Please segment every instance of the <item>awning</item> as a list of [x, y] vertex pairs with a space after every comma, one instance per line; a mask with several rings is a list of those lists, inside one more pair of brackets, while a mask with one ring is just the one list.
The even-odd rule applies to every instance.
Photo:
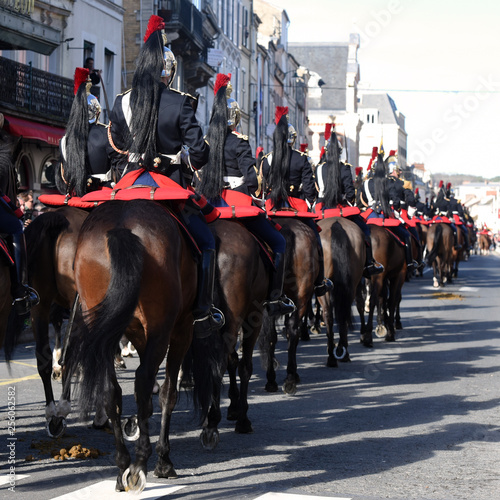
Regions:
[[10, 134], [23, 137], [29, 139], [35, 139], [43, 141], [51, 145], [59, 146], [60, 139], [65, 135], [65, 129], [51, 126], [15, 117], [4, 115], [6, 121], [8, 121], [8, 130]]

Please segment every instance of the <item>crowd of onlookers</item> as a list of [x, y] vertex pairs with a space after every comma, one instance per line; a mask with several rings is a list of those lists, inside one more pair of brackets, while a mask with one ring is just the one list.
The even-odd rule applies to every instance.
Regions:
[[27, 227], [33, 219], [43, 211], [43, 206], [40, 202], [35, 205], [33, 195], [33, 191], [29, 190], [20, 192], [17, 197], [18, 204], [24, 214], [24, 227]]

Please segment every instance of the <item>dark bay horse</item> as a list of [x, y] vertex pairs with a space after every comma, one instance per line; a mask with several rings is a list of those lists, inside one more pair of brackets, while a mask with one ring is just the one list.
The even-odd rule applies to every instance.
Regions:
[[[286, 238], [286, 270], [284, 282], [284, 292], [294, 302], [296, 309], [294, 313], [285, 317], [285, 330], [288, 343], [288, 352], [287, 375], [283, 387], [283, 391], [288, 394], [296, 393], [296, 385], [300, 380], [297, 370], [296, 352], [300, 337], [307, 325], [305, 318], [309, 304], [314, 292], [314, 282], [319, 272], [318, 253], [318, 245], [313, 230], [297, 218], [291, 217], [272, 217], [276, 222], [282, 226], [281, 234]], [[266, 370], [267, 382], [265, 387], [268, 392], [276, 392], [278, 388], [276, 381], [275, 362], [274, 354], [277, 340], [275, 321], [265, 314], [260, 343], [261, 354]]]
[[[235, 431], [239, 433], [252, 433], [252, 427], [247, 415], [248, 407], [248, 388], [253, 369], [252, 359], [254, 347], [261, 329], [263, 314], [263, 303], [267, 295], [269, 280], [269, 267], [272, 262], [265, 263], [262, 249], [253, 235], [240, 223], [233, 220], [219, 219], [209, 225], [216, 239], [218, 260], [216, 299], [217, 307], [221, 309], [225, 317], [225, 324], [217, 335], [222, 344], [219, 349], [222, 355], [220, 377], [215, 382], [213, 400], [201, 437], [202, 446], [212, 450], [218, 443], [218, 434], [217, 426], [221, 419], [220, 404], [220, 396], [222, 377], [227, 367], [230, 383], [228, 393], [230, 404], [227, 411], [227, 419], [236, 421]], [[236, 349], [240, 332], [241, 360]], [[241, 381], [238, 389], [237, 373]]]
[[427, 254], [426, 259], [427, 265], [433, 267], [433, 285], [435, 288], [442, 287], [448, 282], [450, 282], [452, 278], [451, 274], [454, 242], [453, 231], [450, 224], [442, 223], [435, 223], [429, 226], [427, 236]]
[[[327, 367], [337, 367], [337, 360], [350, 361], [348, 350], [348, 332], [352, 325], [351, 307], [357, 296], [357, 289], [361, 281], [365, 259], [365, 249], [364, 234], [355, 223], [344, 217], [332, 217], [321, 220], [318, 223], [322, 230], [320, 234], [324, 250], [325, 276], [331, 279], [334, 286], [333, 291], [318, 299], [321, 305], [328, 338], [328, 354]], [[339, 342], [335, 348], [333, 329], [334, 315], [339, 329]], [[358, 309], [365, 307], [362, 302], [357, 301]]]
[[401, 291], [405, 281], [407, 268], [404, 248], [396, 241], [395, 236], [382, 226], [371, 225], [371, 238], [373, 257], [385, 267], [383, 273], [370, 277], [370, 295], [368, 319], [365, 323], [363, 310], [359, 308], [361, 323], [361, 335], [360, 340], [362, 344], [368, 347], [373, 347], [373, 317], [376, 307], [382, 315], [377, 323], [383, 324], [387, 332], [385, 336], [385, 341], [395, 341], [395, 317], [396, 309], [401, 299]]
[[[166, 207], [149, 200], [116, 201], [105, 202], [95, 209], [83, 223], [78, 241], [74, 267], [76, 288], [80, 296], [83, 320], [69, 343], [67, 365], [71, 373], [80, 373], [80, 403], [84, 412], [89, 410], [98, 402], [103, 400], [106, 412], [113, 425], [116, 449], [116, 461], [119, 471], [116, 488], [119, 492], [125, 490], [142, 491], [146, 483], [147, 462], [152, 452], [149, 434], [148, 420], [152, 413], [152, 393], [158, 368], [167, 354], [166, 379], [160, 390], [161, 428], [156, 448], [158, 458], [154, 474], [159, 477], [176, 477], [170, 457], [169, 426], [177, 395], [177, 380], [180, 366], [193, 338], [193, 317], [192, 310], [197, 288], [197, 264], [191, 248], [171, 213]], [[140, 433], [136, 445], [136, 457], [133, 463], [125, 444], [121, 425], [122, 395], [116, 376], [113, 359], [116, 346], [124, 334], [133, 343], [140, 357], [140, 364], [135, 374], [135, 397], [137, 405], [137, 424]], [[206, 412], [211, 400], [211, 393], [207, 393], [206, 398], [199, 401], [200, 408]], [[205, 377], [207, 390], [212, 390], [209, 368]], [[209, 365], [208, 356], [201, 356], [195, 363]]]
[[485, 255], [489, 254], [491, 245], [492, 243], [491, 239], [489, 235], [485, 233], [480, 233], [479, 236], [479, 250], [481, 255]]

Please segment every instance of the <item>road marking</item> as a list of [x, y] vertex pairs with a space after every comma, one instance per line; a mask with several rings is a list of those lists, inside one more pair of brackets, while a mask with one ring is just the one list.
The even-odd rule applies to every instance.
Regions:
[[22, 362], [18, 361], [11, 361], [11, 363], [17, 364], [30, 367], [35, 368], [37, 368], [37, 366], [35, 365]]
[[33, 374], [31, 375], [15, 379], [0, 379], [0, 386], [13, 384], [27, 380], [31, 380], [40, 378], [38, 374]]
[[468, 292], [478, 292], [479, 290], [479, 288], [473, 287], [469, 287], [465, 286], [460, 288], [459, 291]]
[[[107, 500], [124, 500], [124, 498], [129, 496], [122, 492], [115, 492], [116, 481], [112, 480], [106, 480], [67, 494], [53, 498], [52, 500], [73, 500], [95, 498], [104, 498]], [[147, 483], [145, 489], [138, 495], [133, 495], [133, 498], [139, 500], [155, 500], [159, 498], [173, 493], [185, 487], [186, 486], [173, 486], [156, 483]]]
[[320, 496], [304, 495], [296, 494], [278, 493], [270, 492], [256, 498], [255, 500], [352, 500], [351, 498], [341, 497], [330, 497]]
[[[2, 486], [6, 484], [10, 484], [10, 478], [8, 474], [4, 476], [0, 476], [0, 486]], [[29, 477], [29, 475], [24, 475], [16, 474], [15, 477], [15, 482], [17, 485], [17, 482], [21, 480]]]

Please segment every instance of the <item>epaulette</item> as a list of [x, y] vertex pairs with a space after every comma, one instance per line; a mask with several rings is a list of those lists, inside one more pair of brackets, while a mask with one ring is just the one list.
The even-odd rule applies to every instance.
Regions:
[[268, 153], [263, 155], [261, 159], [266, 158], [272, 153], [272, 151]]
[[231, 132], [239, 138], [248, 142], [249, 138], [248, 136], [238, 132], [234, 130]]
[[123, 92], [124, 93], [117, 94], [117, 96], [121, 96], [131, 92], [132, 89], [129, 89]]
[[303, 152], [294, 148], [293, 150], [299, 153], [303, 156], [309, 157], [307, 156], [309, 155], [305, 152]]
[[180, 91], [176, 89], [170, 88], [169, 86], [169, 90], [170, 90], [179, 94], [184, 95], [182, 96], [187, 96], [194, 100], [197, 100], [197, 97], [191, 95], [191, 94]]

